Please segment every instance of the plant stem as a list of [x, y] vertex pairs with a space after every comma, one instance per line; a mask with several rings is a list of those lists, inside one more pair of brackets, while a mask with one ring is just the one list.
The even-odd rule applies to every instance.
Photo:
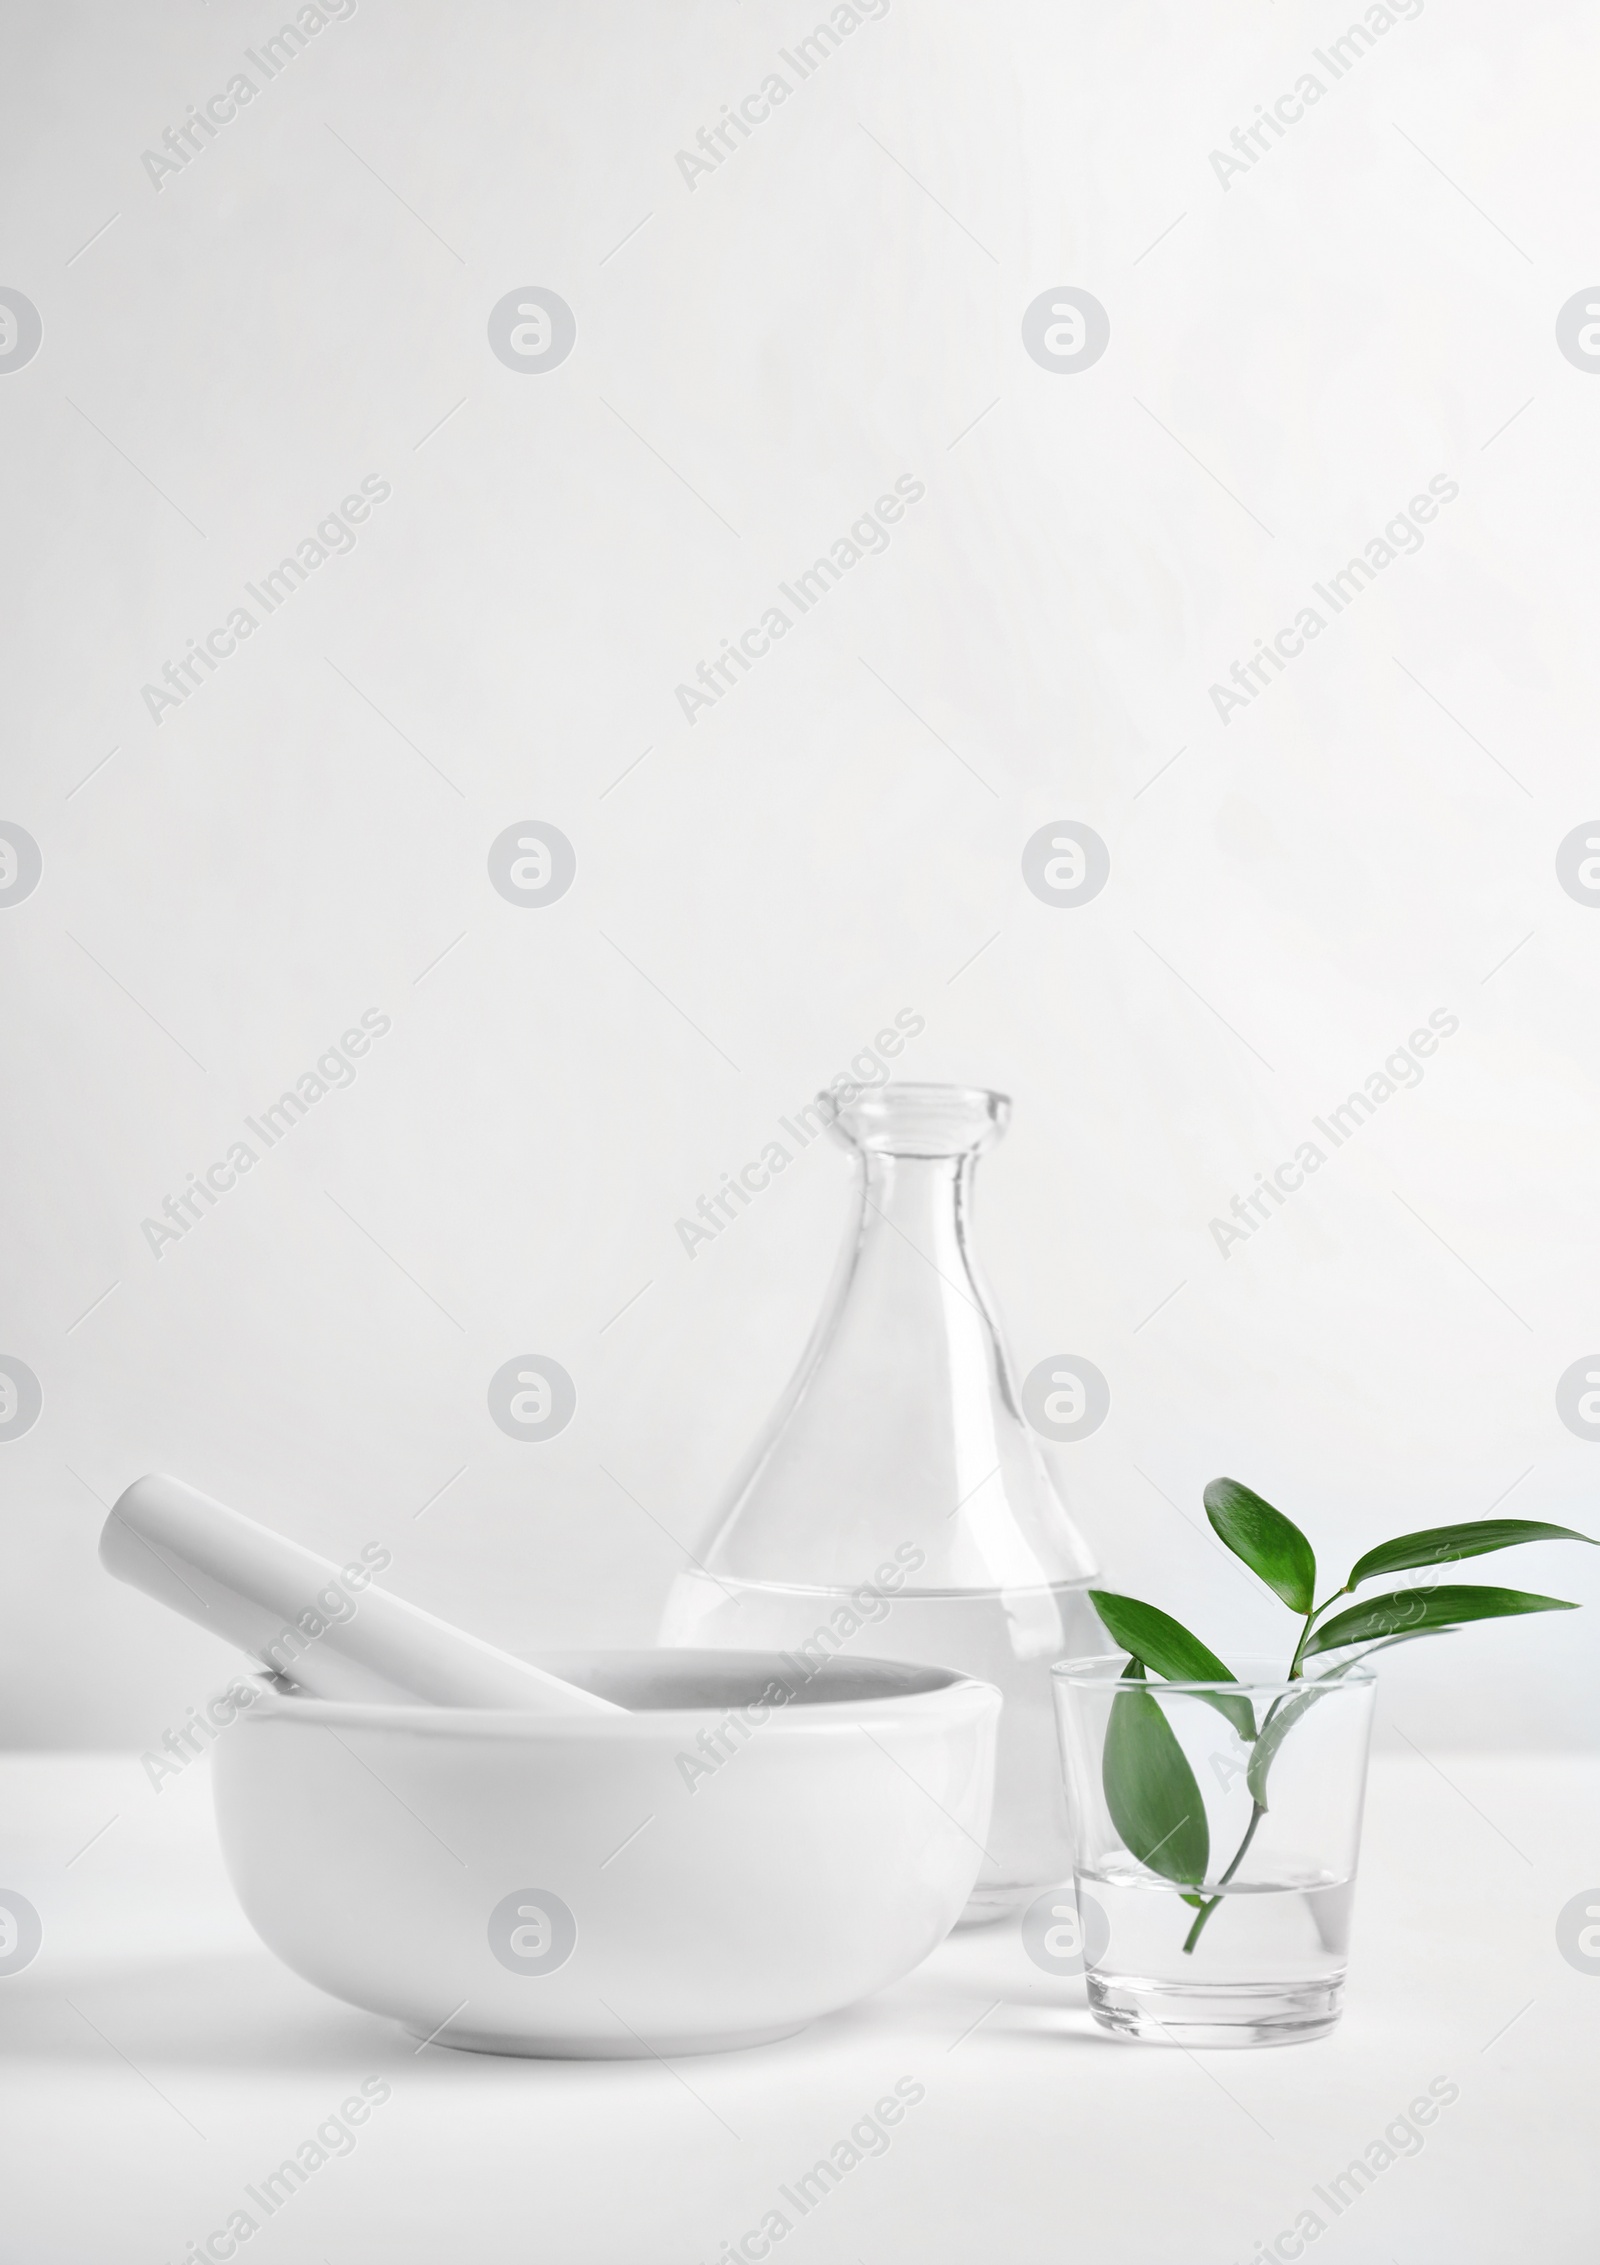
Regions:
[[[1258, 1802], [1253, 1804], [1252, 1815], [1238, 1849], [1217, 1883], [1219, 1890], [1225, 1887], [1232, 1878], [1247, 1852], [1262, 1817], [1266, 1812], [1263, 1805]], [[1211, 1913], [1223, 1899], [1219, 1891], [1208, 1899], [1197, 1913], [1182, 1947], [1183, 1954], [1192, 1954], [1201, 1933]]]
[[[1315, 1604], [1306, 1616], [1287, 1674], [1287, 1681], [1301, 1680], [1303, 1655], [1317, 1620], [1352, 1589], [1348, 1583], [1319, 1605]], [[1217, 1883], [1219, 1891], [1229, 1883], [1247, 1853], [1265, 1810], [1264, 1803], [1253, 1801], [1252, 1814], [1239, 1846]], [[1218, 1891], [1201, 1905], [1182, 1945], [1183, 1954], [1192, 1954], [1209, 1917], [1223, 1898]], [[1262, 1723], [1260, 1736], [1264, 1734], [1280, 1702], [1274, 1701]]]
[[1351, 1593], [1349, 1583], [1336, 1591], [1320, 1605], [1315, 1605], [1307, 1616], [1288, 1671], [1287, 1681], [1301, 1680], [1303, 1655], [1316, 1621], [1344, 1596]]
[[[1307, 1614], [1288, 1672], [1287, 1681], [1302, 1680], [1303, 1653], [1316, 1621], [1350, 1590], [1347, 1584]], [[1264, 1803], [1253, 1801], [1252, 1814], [1238, 1849], [1217, 1882], [1219, 1891], [1229, 1883], [1246, 1855], [1265, 1810]], [[1222, 1898], [1217, 1892], [1202, 1904], [1182, 1945], [1183, 1954], [1192, 1954], [1206, 1923]], [[1280, 1702], [1274, 1701], [1262, 1723], [1260, 1735], [1264, 1735]]]

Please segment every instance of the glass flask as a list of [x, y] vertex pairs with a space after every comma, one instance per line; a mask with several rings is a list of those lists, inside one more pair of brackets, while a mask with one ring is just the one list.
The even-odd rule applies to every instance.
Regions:
[[848, 1101], [818, 1097], [829, 1131], [856, 1158], [856, 1200], [833, 1283], [795, 1374], [729, 1487], [701, 1562], [676, 1580], [659, 1639], [666, 1645], [788, 1650], [803, 1669], [839, 1651], [953, 1666], [1003, 1691], [993, 1818], [983, 1867], [963, 1922], [994, 1919], [1070, 1873], [1071, 1854], [1051, 1694], [1052, 1663], [1103, 1649], [1105, 1636], [1084, 1591], [1095, 1569], [1021, 1414], [1011, 1360], [969, 1245], [975, 1165], [1009, 1123], [1010, 1099], [984, 1089], [889, 1083]]

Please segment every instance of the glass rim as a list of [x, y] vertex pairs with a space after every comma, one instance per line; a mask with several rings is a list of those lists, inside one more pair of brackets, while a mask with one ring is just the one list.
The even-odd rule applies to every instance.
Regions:
[[[1243, 1676], [1230, 1680], [1169, 1679], [1152, 1673], [1140, 1687], [1153, 1693], [1201, 1696], [1261, 1694], [1289, 1695], [1312, 1688], [1360, 1688], [1377, 1683], [1377, 1671], [1364, 1662], [1357, 1662], [1338, 1675], [1307, 1674], [1290, 1681], [1286, 1675]], [[1051, 1676], [1067, 1688], [1099, 1691], [1114, 1690], [1120, 1682], [1130, 1655], [1118, 1652], [1057, 1661], [1051, 1667]]]

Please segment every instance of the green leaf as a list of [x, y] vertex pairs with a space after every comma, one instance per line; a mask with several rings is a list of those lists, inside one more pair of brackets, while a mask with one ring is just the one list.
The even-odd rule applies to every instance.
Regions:
[[1444, 1585], [1436, 1588], [1392, 1592], [1339, 1614], [1315, 1631], [1304, 1649], [1306, 1657], [1373, 1638], [1386, 1638], [1403, 1633], [1418, 1634], [1487, 1618], [1578, 1608], [1571, 1602], [1516, 1590], [1465, 1585]]
[[1102, 1782], [1111, 1819], [1124, 1843], [1137, 1860], [1178, 1885], [1202, 1882], [1209, 1860], [1209, 1831], [1198, 1783], [1158, 1699], [1136, 1684], [1117, 1692], [1111, 1704], [1102, 1762]]
[[1160, 1609], [1143, 1601], [1093, 1588], [1088, 1593], [1102, 1622], [1119, 1645], [1167, 1680], [1230, 1682], [1236, 1680], [1227, 1665], [1187, 1628]]
[[1316, 1560], [1310, 1541], [1293, 1522], [1251, 1490], [1227, 1478], [1214, 1479], [1204, 1490], [1204, 1503], [1210, 1523], [1223, 1542], [1292, 1610], [1305, 1616], [1313, 1610]]
[[1564, 1538], [1592, 1543], [1592, 1538], [1562, 1526], [1533, 1521], [1505, 1518], [1449, 1525], [1410, 1533], [1385, 1543], [1366, 1553], [1352, 1569], [1345, 1587], [1352, 1589], [1367, 1579], [1404, 1570], [1460, 1559], [1534, 1541]]
[[[1166, 1680], [1185, 1682], [1232, 1682], [1237, 1680], [1228, 1666], [1188, 1629], [1157, 1607], [1111, 1592], [1091, 1589], [1088, 1593], [1102, 1622], [1118, 1645]], [[1256, 1736], [1252, 1703], [1240, 1694], [1198, 1695], [1228, 1719], [1247, 1742]]]

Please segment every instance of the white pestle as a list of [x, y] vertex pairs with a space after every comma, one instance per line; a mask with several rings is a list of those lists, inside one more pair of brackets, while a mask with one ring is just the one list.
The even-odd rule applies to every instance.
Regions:
[[154, 1474], [135, 1481], [114, 1503], [101, 1537], [100, 1558], [108, 1572], [235, 1644], [312, 1695], [339, 1700], [510, 1709], [549, 1715], [612, 1714], [628, 1711], [548, 1674], [371, 1584], [371, 1562], [341, 1567], [169, 1476]]

